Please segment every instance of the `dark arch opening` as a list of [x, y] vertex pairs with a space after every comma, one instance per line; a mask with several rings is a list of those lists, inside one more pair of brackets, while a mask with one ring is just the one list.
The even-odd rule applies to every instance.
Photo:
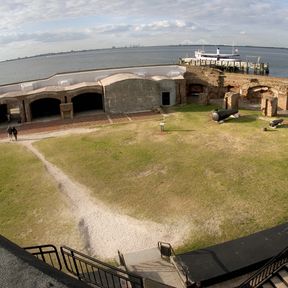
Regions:
[[60, 106], [61, 102], [59, 99], [51, 98], [42, 98], [44, 99], [40, 99], [36, 100], [30, 104], [31, 112], [32, 119], [51, 116], [60, 115]]
[[90, 93], [86, 93], [80, 94], [72, 98], [73, 108], [74, 113], [77, 113], [86, 111], [99, 110], [103, 110], [103, 105], [102, 96], [100, 93], [88, 92]]
[[240, 88], [235, 86], [229, 85], [227, 86], [226, 87], [227, 92], [233, 92], [238, 93], [240, 89], [238, 89]]
[[257, 87], [252, 87], [248, 89], [247, 98], [248, 99], [250, 103], [256, 104], [260, 104], [261, 103], [261, 99], [263, 95], [274, 96], [274, 94], [268, 86], [255, 86]]
[[0, 122], [6, 122], [8, 121], [7, 116], [8, 113], [7, 104], [1, 104], [0, 107]]

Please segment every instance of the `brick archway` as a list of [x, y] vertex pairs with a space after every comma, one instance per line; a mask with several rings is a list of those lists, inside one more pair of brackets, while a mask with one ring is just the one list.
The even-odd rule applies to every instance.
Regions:
[[251, 102], [260, 104], [261, 100], [263, 96], [269, 96], [274, 97], [275, 91], [275, 89], [271, 89], [271, 88], [267, 86], [263, 86], [259, 85], [259, 86], [250, 87], [247, 92], [247, 97], [249, 100]]
[[97, 111], [101, 110], [102, 111], [104, 110], [103, 103], [103, 98], [102, 94], [95, 92], [85, 92], [71, 97], [71, 101], [73, 104], [73, 112], [76, 113], [88, 111]]
[[60, 106], [61, 102], [59, 99], [55, 98], [45, 97], [47, 98], [43, 98], [37, 99], [30, 103], [31, 118], [33, 119], [38, 118], [61, 115], [60, 114]]

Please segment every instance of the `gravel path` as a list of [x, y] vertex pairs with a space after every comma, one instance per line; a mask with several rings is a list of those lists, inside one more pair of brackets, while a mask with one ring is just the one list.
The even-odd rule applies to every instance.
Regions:
[[74, 215], [78, 221], [79, 231], [85, 242], [87, 252], [91, 255], [103, 258], [111, 258], [117, 256], [117, 249], [124, 253], [131, 252], [153, 247], [156, 247], [158, 241], [168, 242], [175, 246], [182, 244], [189, 234], [190, 231], [188, 223], [178, 222], [161, 224], [150, 221], [142, 221], [123, 214], [112, 211], [110, 207], [91, 196], [91, 191], [83, 185], [72, 179], [57, 167], [45, 159], [45, 157], [31, 144], [35, 141], [51, 137], [55, 137], [66, 134], [79, 133], [85, 133], [93, 131], [94, 129], [77, 128], [68, 130], [51, 132], [39, 133], [22, 136], [17, 143], [24, 145], [42, 161], [46, 168], [48, 173], [53, 176], [59, 187], [59, 192], [65, 193], [70, 202], [70, 206]]

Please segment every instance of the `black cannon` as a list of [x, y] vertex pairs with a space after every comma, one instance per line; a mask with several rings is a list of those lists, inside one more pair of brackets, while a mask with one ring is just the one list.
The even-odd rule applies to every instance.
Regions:
[[238, 110], [236, 109], [217, 109], [212, 112], [212, 118], [213, 120], [218, 122], [223, 120], [231, 116], [232, 115], [234, 115], [238, 113]]
[[272, 120], [269, 124], [269, 126], [274, 128], [275, 127], [276, 127], [281, 124], [283, 124], [281, 123], [285, 120], [283, 119], [274, 119], [276, 120]]

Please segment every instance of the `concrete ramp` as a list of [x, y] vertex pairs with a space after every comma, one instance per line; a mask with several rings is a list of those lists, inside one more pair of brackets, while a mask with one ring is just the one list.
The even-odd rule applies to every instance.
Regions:
[[128, 270], [137, 274], [141, 276], [165, 285], [174, 287], [178, 288], [182, 288], [186, 287], [183, 282], [178, 273], [174, 265], [165, 259], [162, 259], [160, 252], [158, 248], [153, 248], [131, 253], [124, 254], [125, 263]]

